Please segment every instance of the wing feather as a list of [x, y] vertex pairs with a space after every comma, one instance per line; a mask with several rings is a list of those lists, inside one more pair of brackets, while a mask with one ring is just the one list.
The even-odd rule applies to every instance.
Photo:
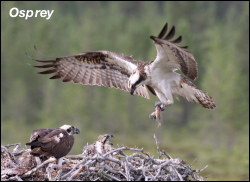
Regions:
[[161, 31], [158, 36], [158, 38], [163, 38], [163, 37], [165, 34], [168, 28], [168, 24], [167, 22]]
[[[112, 88], [116, 88], [129, 92], [128, 84], [128, 80], [130, 76], [137, 67], [141, 62], [135, 60], [131, 57], [118, 54], [113, 52], [105, 51], [96, 51], [94, 52], [88, 52], [76, 55], [57, 58], [54, 60], [35, 60], [43, 64], [34, 67], [41, 68], [48, 69], [38, 73], [43, 74], [57, 73], [49, 79], [56, 79], [63, 78], [62, 82], [67, 82], [71, 81], [75, 83], [86, 85], [95, 85], [108, 87]], [[136, 89], [135, 94], [150, 99], [146, 87], [141, 86]]]
[[[185, 75], [194, 80], [198, 77], [198, 71], [197, 64], [192, 54], [186, 50], [187, 46], [180, 46], [176, 45], [182, 41], [182, 36], [180, 36], [174, 40], [172, 42], [171, 40], [174, 36], [175, 32], [175, 28], [174, 25], [168, 34], [167, 31], [166, 25], [165, 25], [162, 30], [158, 37], [153, 36], [149, 37], [154, 40], [156, 46], [157, 52], [157, 56], [154, 62], [152, 62], [151, 68], [160, 68], [164, 69], [168, 71], [174, 71], [177, 69], [181, 70]], [[164, 34], [167, 34], [164, 39], [161, 37], [164, 37]]]
[[178, 38], [173, 41], [170, 42], [177, 44], [175, 43], [180, 43], [182, 40], [182, 36], [179, 36]]
[[33, 130], [33, 131], [30, 137], [30, 142], [37, 140], [39, 137], [43, 137], [55, 129], [42, 128], [44, 129]]
[[169, 40], [173, 38], [175, 34], [175, 27], [173, 26], [170, 31], [166, 36], [164, 39], [165, 40]]

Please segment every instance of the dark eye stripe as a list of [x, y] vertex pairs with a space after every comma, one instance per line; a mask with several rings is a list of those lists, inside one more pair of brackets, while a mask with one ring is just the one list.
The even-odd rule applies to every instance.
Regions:
[[144, 77], [140, 75], [138, 80], [136, 81], [134, 85], [137, 85], [142, 81], [146, 79]]

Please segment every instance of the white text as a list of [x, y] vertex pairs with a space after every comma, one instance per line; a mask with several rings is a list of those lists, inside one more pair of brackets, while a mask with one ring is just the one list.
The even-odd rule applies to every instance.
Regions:
[[12, 18], [19, 16], [17, 17], [25, 18], [26, 21], [29, 18], [35, 17], [39, 17], [39, 16], [46, 19], [47, 20], [49, 20], [51, 17], [54, 11], [55, 10], [34, 10], [36, 11], [30, 10], [19, 10], [18, 8], [14, 7], [10, 9], [9, 14]]

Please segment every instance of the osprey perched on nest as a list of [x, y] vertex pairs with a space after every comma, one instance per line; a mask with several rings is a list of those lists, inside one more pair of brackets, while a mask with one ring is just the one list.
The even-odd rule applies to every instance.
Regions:
[[[197, 78], [198, 74], [197, 64], [192, 54], [187, 51], [187, 46], [183, 47], [176, 45], [182, 41], [182, 37], [180, 36], [174, 40], [170, 40], [175, 36], [175, 27], [173, 26], [167, 34], [168, 24], [166, 23], [158, 36], [149, 36], [154, 42], [156, 47], [157, 53], [155, 60], [150, 62], [138, 61], [129, 56], [125, 56], [120, 54], [108, 51], [99, 51], [87, 52], [75, 55], [57, 58], [53, 60], [35, 60], [44, 64], [36, 67], [49, 69], [38, 73], [45, 74], [55, 73], [56, 74], [49, 79], [57, 79], [62, 78], [64, 82], [73, 81], [71, 82], [87, 85], [95, 85], [116, 88], [129, 92], [131, 95], [135, 94], [143, 97], [149, 99], [148, 89], [153, 95], [158, 97], [160, 101], [155, 106], [156, 111], [151, 114], [151, 119], [159, 119], [161, 110], [162, 112], [166, 106], [174, 103], [173, 95], [178, 95], [182, 96], [188, 100], [201, 104], [204, 108], [211, 109], [215, 108], [215, 104], [211, 97], [205, 92], [197, 88], [188, 78], [194, 80]], [[184, 75], [177, 73], [176, 70], [180, 70]]]
[[[31, 155], [42, 158], [45, 158], [53, 156], [57, 159], [59, 159], [63, 157], [69, 153], [74, 143], [74, 139], [73, 135], [79, 133], [80, 131], [79, 129], [74, 127], [75, 126], [68, 125], [64, 125], [59, 128], [51, 129], [46, 128], [34, 130], [31, 135], [30, 140], [30, 142], [25, 144], [31, 146]], [[58, 160], [59, 165], [61, 165], [60, 160]]]

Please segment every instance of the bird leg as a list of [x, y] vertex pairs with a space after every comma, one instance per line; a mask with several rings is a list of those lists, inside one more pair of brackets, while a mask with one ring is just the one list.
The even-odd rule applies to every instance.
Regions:
[[[57, 159], [56, 158], [57, 162], [56, 164], [50, 164], [50, 167], [54, 169], [54, 170], [62, 168], [62, 165], [64, 161], [64, 157], [62, 157]], [[52, 157], [48, 158], [52, 160], [53, 158], [55, 161], [55, 157]]]
[[155, 103], [155, 107], [159, 106], [157, 107], [159, 107], [161, 111], [164, 111], [166, 106], [161, 102], [159, 101]]
[[164, 111], [166, 106], [162, 103], [159, 101], [155, 103], [155, 111], [150, 114], [150, 118], [153, 120], [157, 121], [158, 125], [158, 127], [161, 126], [161, 121], [160, 123], [161, 115], [161, 111]]
[[57, 164], [59, 168], [63, 166], [62, 165], [64, 161], [64, 157], [62, 157], [58, 159]]
[[40, 157], [35, 156], [35, 159], [37, 166], [41, 164], [42, 163]]

